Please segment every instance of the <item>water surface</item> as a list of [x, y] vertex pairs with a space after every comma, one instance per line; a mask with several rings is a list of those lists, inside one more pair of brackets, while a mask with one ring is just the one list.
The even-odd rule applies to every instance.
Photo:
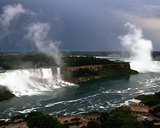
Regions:
[[75, 86], [71, 86], [54, 89], [50, 91], [41, 92], [41, 93], [35, 95], [27, 96], [16, 97], [10, 100], [0, 102], [0, 119], [6, 119], [10, 117], [11, 116], [16, 115], [20, 113], [28, 113], [31, 111], [37, 110], [45, 113], [58, 115], [59, 114], [79, 114], [85, 112], [94, 110], [101, 111], [108, 111], [108, 112], [120, 105], [120, 104], [141, 94], [150, 94], [156, 92], [160, 90], [160, 74], [158, 73], [139, 73], [141, 74], [128, 76], [109, 78], [104, 78], [96, 80], [89, 81]]

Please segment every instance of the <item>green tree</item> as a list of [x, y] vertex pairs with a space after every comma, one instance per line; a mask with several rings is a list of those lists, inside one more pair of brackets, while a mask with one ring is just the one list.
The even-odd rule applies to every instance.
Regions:
[[31, 112], [27, 117], [27, 124], [29, 128], [36, 128], [34, 127], [41, 128], [64, 128], [65, 126], [60, 123], [56, 118], [54, 118], [51, 116], [47, 114], [44, 114], [40, 112]]
[[89, 121], [87, 124], [87, 128], [102, 128], [100, 124], [98, 122], [94, 121]]
[[117, 108], [111, 111], [111, 112], [107, 120], [103, 122], [102, 123], [102, 127], [105, 128], [109, 128], [107, 127], [112, 128], [143, 128], [143, 126], [142, 122], [138, 122], [131, 114], [131, 112], [129, 108], [125, 107], [121, 107]]
[[11, 64], [10, 64], [6, 62], [2, 63], [2, 68], [7, 69], [11, 69]]
[[109, 113], [107, 112], [101, 112], [100, 117], [100, 121], [102, 122], [107, 121], [109, 117]]

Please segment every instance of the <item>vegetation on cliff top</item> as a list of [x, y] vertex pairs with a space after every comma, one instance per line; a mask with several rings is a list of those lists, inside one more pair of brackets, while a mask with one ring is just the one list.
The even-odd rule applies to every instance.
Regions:
[[[30, 54], [18, 54], [14, 55], [14, 54], [5, 55], [1, 55], [0, 58], [0, 67], [3, 69], [14, 69], [27, 68], [44, 67], [50, 67], [57, 66], [54, 60], [51, 56], [49, 56], [42, 54], [34, 54], [28, 53]], [[96, 58], [92, 57], [73, 57], [65, 56], [62, 58], [64, 63], [63, 62], [62, 66], [67, 66], [65, 67], [71, 66], [69, 67], [76, 66], [92, 65], [107, 64], [111, 64], [120, 63], [120, 62], [116, 62], [105, 59]], [[125, 63], [126, 62], [121, 62], [123, 63]]]
[[64, 77], [64, 79], [68, 81], [75, 82], [75, 83], [87, 81], [93, 79], [104, 77], [109, 77], [114, 76], [125, 75], [136, 74], [139, 72], [130, 69], [130, 67], [129, 63], [125, 62], [117, 61], [112, 61], [105, 59], [96, 58], [92, 57], [68, 57], [64, 59], [65, 65], [67, 67], [72, 67], [64, 72], [63, 71]]
[[111, 61], [107, 59], [104, 59], [92, 57], [66, 57], [64, 58], [64, 62], [65, 62], [67, 67], [78, 66], [94, 65], [107, 64], [111, 64], [122, 63], [126, 63], [124, 62], [119, 62]]
[[0, 58], [0, 67], [3, 69], [15, 69], [28, 68], [43, 67], [47, 67], [56, 66], [56, 64], [52, 57], [46, 56], [48, 55], [40, 54], [24, 54], [12, 55], [8, 54], [10, 55], [1, 55]]

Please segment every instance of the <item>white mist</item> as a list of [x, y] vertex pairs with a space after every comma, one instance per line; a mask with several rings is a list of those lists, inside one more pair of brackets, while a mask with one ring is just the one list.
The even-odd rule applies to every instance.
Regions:
[[61, 68], [59, 66], [57, 69], [57, 79], [60, 80], [61, 80]]
[[52, 69], [50, 68], [42, 68], [38, 69], [23, 69], [6, 71], [5, 73], [0, 73], [0, 85], [2, 86], [6, 86], [13, 94], [17, 96], [26, 95], [32, 95], [36, 94], [40, 92], [47, 91], [57, 88], [59, 88], [63, 86], [73, 86], [73, 84], [66, 82], [62, 80], [61, 79], [60, 72], [60, 68], [58, 68], [58, 74], [52, 74]]
[[136, 71], [143, 72], [159, 72], [160, 70], [160, 68], [154, 64], [152, 58], [151, 54], [153, 49], [151, 41], [144, 38], [143, 35], [142, 30], [136, 26], [132, 24], [128, 23], [127, 22], [124, 26], [129, 28], [129, 33], [123, 36], [118, 37], [120, 40], [121, 45], [130, 52], [131, 56], [131, 64], [130, 62], [131, 69], [138, 70]]

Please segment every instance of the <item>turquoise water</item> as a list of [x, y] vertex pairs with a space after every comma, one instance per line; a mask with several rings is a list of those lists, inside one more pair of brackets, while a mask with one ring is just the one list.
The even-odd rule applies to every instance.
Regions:
[[89, 111], [93, 110], [104, 111], [109, 111], [118, 106], [122, 103], [135, 97], [141, 94], [148, 94], [156, 92], [160, 90], [160, 74], [158, 73], [139, 73], [141, 74], [128, 76], [109, 78], [105, 78], [91, 81], [79, 84], [80, 85], [64, 87], [51, 90], [51, 91], [42, 92], [36, 95], [16, 97], [10, 100], [0, 102], [0, 119], [6, 119], [10, 117], [11, 116], [16, 115], [20, 113], [24, 113], [25, 114], [36, 110], [41, 111], [45, 113], [58, 115], [59, 114], [78, 114]]

